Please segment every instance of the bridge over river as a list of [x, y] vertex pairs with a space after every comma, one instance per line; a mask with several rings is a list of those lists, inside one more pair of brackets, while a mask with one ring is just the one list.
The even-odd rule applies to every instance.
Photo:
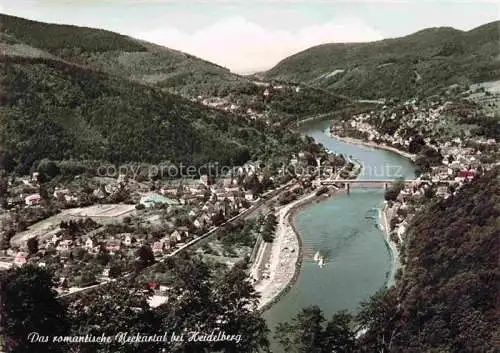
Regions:
[[320, 180], [320, 185], [332, 185], [338, 187], [342, 187], [346, 189], [349, 194], [351, 188], [381, 188], [388, 189], [392, 184], [399, 183], [403, 183], [406, 185], [410, 185], [416, 183], [431, 182], [424, 180], [401, 180], [379, 179], [324, 179]]

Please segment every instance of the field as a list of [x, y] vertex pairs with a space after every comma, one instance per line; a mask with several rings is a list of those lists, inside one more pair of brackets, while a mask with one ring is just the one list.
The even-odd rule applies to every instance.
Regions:
[[104, 218], [108, 217], [115, 218], [122, 217], [131, 212], [135, 209], [135, 205], [113, 204], [107, 205], [96, 205], [88, 207], [82, 208], [77, 208], [66, 210], [62, 213], [65, 215], [80, 217], [100, 218]]
[[31, 226], [26, 230], [15, 235], [11, 240], [11, 246], [24, 246], [29, 238], [36, 237], [41, 241], [49, 239], [60, 230], [59, 225], [62, 220], [66, 221], [73, 218], [84, 218], [89, 217], [99, 223], [107, 223], [120, 220], [127, 215], [131, 214], [135, 209], [134, 205], [114, 204], [107, 205], [98, 205], [82, 208], [77, 208], [65, 210], [58, 214], [41, 221]]

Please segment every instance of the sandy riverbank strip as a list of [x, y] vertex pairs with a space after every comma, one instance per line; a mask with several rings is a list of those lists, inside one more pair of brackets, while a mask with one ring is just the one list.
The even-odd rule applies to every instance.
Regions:
[[277, 219], [278, 223], [275, 237], [271, 245], [269, 264], [270, 278], [266, 279], [261, 279], [255, 286], [256, 291], [261, 295], [260, 299], [258, 309], [261, 310], [277, 297], [288, 285], [291, 281], [296, 271], [296, 265], [299, 261], [300, 257], [300, 238], [295, 232], [290, 222], [289, 215], [290, 211], [295, 207], [309, 199], [313, 198], [316, 195], [313, 193], [280, 208], [277, 212]]
[[393, 152], [398, 154], [403, 157], [412, 160], [410, 161], [415, 161], [416, 155], [405, 152], [398, 149], [394, 147], [383, 144], [379, 144], [374, 142], [365, 141], [349, 137], [343, 137], [336, 135], [327, 132], [328, 136], [346, 143], [381, 149]]
[[[302, 261], [302, 242], [300, 234], [296, 229], [294, 223], [296, 215], [305, 207], [313, 203], [319, 202], [341, 194], [345, 194], [346, 190], [336, 190], [331, 188], [328, 193], [317, 196], [316, 190], [287, 205], [282, 206], [278, 211], [278, 223], [276, 233], [274, 240], [271, 244], [262, 244], [263, 249], [259, 249], [259, 253], [258, 260], [253, 265], [249, 273], [256, 275], [256, 271], [262, 271], [269, 262], [270, 279], [262, 279], [254, 284], [255, 289], [261, 295], [258, 307], [259, 311], [264, 312], [281, 299], [282, 296], [286, 295], [297, 279], [300, 272]], [[357, 166], [351, 176], [354, 180], [359, 176], [362, 166], [355, 161], [351, 161]]]
[[283, 297], [290, 289], [298, 278], [302, 261], [302, 243], [300, 235], [295, 228], [294, 223], [295, 218], [302, 209], [313, 203], [318, 202], [343, 193], [345, 191], [336, 191], [330, 195], [324, 194], [316, 197], [316, 190], [291, 203], [282, 207], [278, 211], [278, 224], [276, 234], [273, 243], [267, 245], [270, 249], [269, 264], [270, 278], [261, 280], [255, 284], [255, 289], [261, 296], [258, 308], [259, 311], [264, 312]]

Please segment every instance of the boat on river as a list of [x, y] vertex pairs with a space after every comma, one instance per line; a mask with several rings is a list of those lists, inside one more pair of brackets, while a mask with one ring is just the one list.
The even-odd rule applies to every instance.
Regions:
[[319, 261], [320, 255], [319, 251], [318, 253], [317, 251], [314, 255], [313, 259], [315, 262]]

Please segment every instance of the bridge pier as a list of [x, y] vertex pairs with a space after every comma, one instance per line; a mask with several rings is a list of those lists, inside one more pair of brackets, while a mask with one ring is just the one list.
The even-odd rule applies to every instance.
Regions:
[[388, 183], [384, 183], [384, 187], [386, 191], [388, 188]]
[[350, 193], [350, 183], [345, 183], [348, 196]]

